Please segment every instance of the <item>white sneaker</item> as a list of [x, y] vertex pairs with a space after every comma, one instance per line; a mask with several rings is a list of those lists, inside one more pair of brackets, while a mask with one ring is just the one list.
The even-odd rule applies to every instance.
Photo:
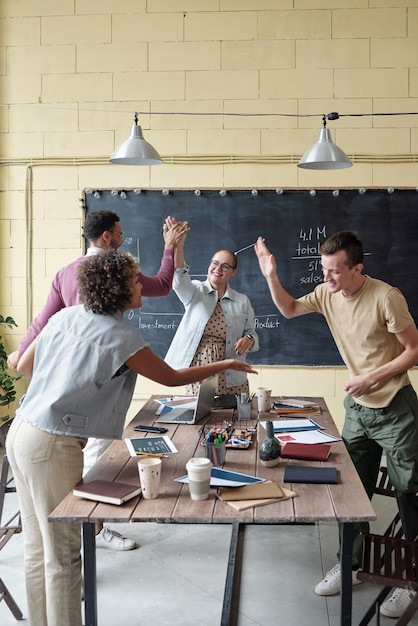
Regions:
[[135, 541], [124, 537], [119, 533], [107, 527], [103, 527], [103, 529], [96, 536], [96, 546], [99, 547], [106, 548], [114, 550], [125, 551], [134, 549], [137, 547]]
[[[341, 570], [339, 562], [329, 571], [327, 573], [324, 579], [317, 584], [315, 588], [315, 593], [322, 596], [326, 596], [335, 595], [340, 593], [341, 587]], [[361, 584], [362, 581], [357, 578], [357, 574], [358, 570], [354, 570], [356, 571], [352, 571], [352, 586], [356, 585]]]
[[407, 589], [401, 588], [396, 588], [389, 599], [382, 603], [380, 609], [380, 613], [385, 616], [393, 618], [397, 618], [400, 617], [409, 604], [411, 600], [415, 597], [416, 593]]

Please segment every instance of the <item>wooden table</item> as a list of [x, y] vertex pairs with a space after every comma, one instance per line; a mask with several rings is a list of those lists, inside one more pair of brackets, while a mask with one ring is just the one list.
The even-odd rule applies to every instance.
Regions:
[[[48, 518], [54, 522], [83, 522], [85, 626], [97, 626], [96, 568], [95, 551], [95, 521], [117, 522], [226, 523], [233, 525], [221, 626], [229, 626], [234, 574], [234, 567], [240, 530], [243, 524], [278, 524], [327, 522], [331, 521], [343, 523], [341, 554], [342, 579], [341, 602], [341, 626], [350, 626], [352, 603], [351, 584], [352, 544], [353, 522], [377, 519], [342, 440], [333, 444], [329, 461], [322, 463], [284, 460], [275, 468], [267, 468], [261, 465], [258, 458], [258, 446], [256, 441], [248, 450], [227, 449], [225, 468], [232, 470], [259, 476], [282, 484], [285, 463], [313, 465], [336, 466], [339, 472], [339, 485], [317, 485], [309, 484], [285, 485], [297, 492], [297, 497], [284, 501], [239, 512], [215, 497], [213, 489], [206, 501], [191, 501], [188, 491], [188, 486], [174, 481], [178, 477], [184, 475], [186, 462], [194, 456], [204, 456], [204, 447], [200, 445], [202, 425], [167, 425], [169, 435], [179, 452], [163, 460], [159, 499], [147, 500], [137, 497], [121, 506], [116, 506], [79, 499], [69, 494]], [[86, 480], [99, 478], [138, 484], [137, 458], [130, 457], [124, 441], [114, 441], [87, 475]], [[158, 405], [153, 395], [125, 429], [124, 437], [146, 436], [133, 430], [135, 424], [153, 424]], [[328, 433], [339, 434], [323, 399], [310, 397], [321, 406], [321, 415], [315, 417]], [[210, 423], [230, 422], [233, 418], [233, 410], [216, 410], [211, 413]], [[273, 419], [275, 415], [266, 413], [260, 415], [260, 420]], [[241, 421], [235, 423], [240, 428]]]

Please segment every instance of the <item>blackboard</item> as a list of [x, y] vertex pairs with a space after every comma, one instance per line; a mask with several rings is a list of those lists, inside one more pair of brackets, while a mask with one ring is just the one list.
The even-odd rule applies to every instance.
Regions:
[[[365, 248], [365, 273], [399, 287], [406, 297], [414, 319], [418, 320], [418, 252], [418, 194], [415, 189], [331, 190], [256, 190], [245, 190], [228, 190], [223, 196], [216, 190], [187, 191], [183, 190], [158, 191], [152, 190], [99, 190], [85, 193], [86, 212], [108, 208], [119, 214], [124, 235], [123, 249], [139, 257], [142, 271], [153, 276], [158, 270], [163, 249], [162, 228], [165, 217], [170, 214], [181, 220], [188, 220], [191, 229], [186, 242], [185, 256], [193, 278], [204, 280], [212, 254], [223, 247], [235, 251], [254, 243], [260, 234], [276, 257], [282, 283], [291, 294], [298, 297], [310, 291], [322, 280], [319, 247], [326, 237], [340, 229], [356, 230]], [[254, 364], [297, 366], [314, 366], [343, 365], [323, 317], [313, 314], [290, 320], [284, 319], [273, 304], [265, 281], [260, 272], [254, 251], [251, 247], [240, 253], [237, 273], [230, 285], [250, 297], [256, 316], [256, 328], [260, 338], [260, 351], [250, 355], [248, 360]], [[183, 307], [174, 294], [164, 298], [144, 298], [142, 310], [130, 311], [126, 314], [127, 322], [137, 326], [159, 356], [164, 357], [183, 313]]]

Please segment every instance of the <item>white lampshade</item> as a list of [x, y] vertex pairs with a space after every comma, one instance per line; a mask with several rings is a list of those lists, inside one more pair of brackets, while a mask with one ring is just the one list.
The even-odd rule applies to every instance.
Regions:
[[298, 163], [298, 167], [306, 169], [325, 170], [331, 170], [347, 168], [353, 166], [344, 152], [332, 141], [328, 128], [324, 127], [320, 132], [320, 135], [317, 143], [307, 150]]
[[137, 165], [153, 165], [162, 164], [163, 161], [155, 148], [144, 139], [141, 126], [137, 125], [137, 114], [135, 114], [135, 124], [131, 126], [131, 132], [129, 138], [117, 147], [108, 160], [114, 164]]

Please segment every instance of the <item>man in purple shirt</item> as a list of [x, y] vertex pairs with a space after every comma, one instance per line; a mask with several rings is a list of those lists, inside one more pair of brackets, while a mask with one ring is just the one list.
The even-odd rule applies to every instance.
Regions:
[[[119, 217], [116, 213], [106, 210], [100, 210], [88, 214], [83, 227], [83, 234], [90, 244], [86, 254], [59, 270], [54, 277], [49, 295], [43, 309], [33, 321], [29, 329], [19, 345], [17, 350], [8, 356], [7, 363], [9, 368], [16, 369], [19, 359], [44, 327], [51, 316], [63, 308], [79, 304], [78, 287], [76, 278], [78, 265], [89, 255], [96, 254], [104, 249], [112, 249], [117, 250], [123, 242], [123, 235]], [[163, 234], [165, 247], [158, 275], [152, 277], [139, 273], [138, 277], [142, 285], [142, 295], [148, 297], [160, 297], [168, 295], [171, 289], [174, 270], [174, 249], [179, 239], [188, 229], [186, 222], [178, 222], [173, 218], [167, 218], [163, 228]], [[97, 539], [97, 546], [118, 550], [126, 550], [135, 549], [136, 545], [134, 541], [123, 536], [102, 524], [96, 524]], [[99, 457], [110, 444], [112, 440], [95, 439], [90, 438], [84, 450], [84, 475], [88, 472]]]
[[[82, 256], [58, 271], [53, 280], [50, 292], [42, 310], [32, 323], [29, 329], [19, 345], [18, 350], [9, 355], [7, 362], [9, 368], [15, 369], [19, 358], [37, 336], [52, 315], [65, 307], [79, 304], [76, 276], [77, 267], [86, 257]], [[152, 277], [139, 273], [139, 280], [143, 286], [142, 295], [148, 297], [160, 297], [168, 295], [171, 289], [174, 267], [174, 251], [179, 233], [185, 227], [185, 223], [178, 223], [171, 219], [164, 224], [164, 236], [165, 246], [160, 268], [158, 274]], [[100, 210], [88, 214], [83, 227], [83, 234], [90, 244], [87, 255], [95, 254], [102, 249], [118, 249], [123, 242], [122, 230], [119, 217], [116, 213], [105, 210]]]

